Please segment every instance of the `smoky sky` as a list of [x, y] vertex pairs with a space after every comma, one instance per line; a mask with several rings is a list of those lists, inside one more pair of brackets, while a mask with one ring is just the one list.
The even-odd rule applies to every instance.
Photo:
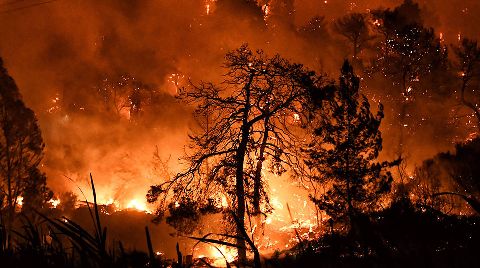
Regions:
[[[171, 81], [171, 74], [180, 74], [182, 82], [208, 80], [219, 81], [223, 72], [221, 66], [226, 52], [248, 42], [252, 48], [260, 48], [271, 54], [277, 53], [319, 72], [325, 72], [335, 79], [342, 61], [349, 53], [340, 36], [331, 35], [339, 44], [335, 46], [324, 43], [312, 44], [300, 39], [295, 31], [315, 16], [324, 16], [327, 23], [349, 12], [364, 12], [377, 8], [391, 8], [403, 2], [397, 0], [377, 1], [301, 0], [284, 1], [294, 4], [294, 13], [286, 17], [273, 17], [278, 21], [264, 21], [262, 9], [240, 0], [207, 1], [203, 0], [101, 0], [59, 0], [41, 4], [40, 0], [0, 1], [0, 56], [19, 87], [25, 101], [37, 114], [46, 144], [44, 168], [48, 176], [49, 185], [55, 190], [75, 189], [69, 178], [81, 185], [90, 171], [96, 176], [100, 189], [107, 193], [105, 199], [116, 198], [125, 193], [131, 198], [143, 198], [146, 190], [159, 177], [152, 168], [153, 154], [157, 149], [163, 159], [169, 159], [173, 166], [177, 166], [177, 158], [182, 155], [191, 121], [189, 114], [190, 108], [178, 102], [174, 97], [176, 90]], [[101, 81], [121, 77], [125, 74], [159, 89], [163, 97], [153, 118], [141, 124], [132, 124], [89, 113], [93, 88]], [[419, 2], [424, 14], [425, 24], [444, 34], [447, 42], [455, 42], [457, 35], [478, 37], [479, 1], [445, 1], [429, 0]], [[420, 140], [415, 156], [420, 159], [451, 147], [449, 142], [439, 143]], [[55, 98], [61, 103], [87, 110], [83, 113], [72, 115], [65, 109], [55, 114], [47, 111], [56, 105]], [[424, 129], [425, 139], [440, 130], [432, 126]], [[281, 21], [290, 26], [279, 26], [272, 30], [271, 26]], [[276, 1], [259, 0], [259, 6]], [[314, 58], [311, 52], [314, 47], [320, 52]], [[385, 132], [385, 148], [391, 142]], [[440, 107], [430, 107], [435, 111], [444, 109]], [[210, 9], [207, 15], [207, 3]]]

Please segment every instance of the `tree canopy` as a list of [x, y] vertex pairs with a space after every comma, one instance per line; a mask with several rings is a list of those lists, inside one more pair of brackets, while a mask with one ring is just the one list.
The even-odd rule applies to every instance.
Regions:
[[51, 194], [46, 185], [46, 178], [39, 170], [39, 165], [42, 159], [43, 155], [44, 144], [35, 114], [31, 109], [27, 108], [23, 102], [18, 89], [13, 79], [9, 76], [0, 58], [0, 125], [1, 129], [0, 138], [0, 209], [2, 218], [7, 224], [7, 228], [11, 228], [16, 208], [23, 197], [25, 207], [39, 207], [48, 200]]
[[248, 230], [245, 224], [245, 216], [264, 214], [270, 211], [266, 174], [271, 173], [281, 174], [289, 168], [295, 167], [299, 162], [297, 157], [298, 141], [295, 137], [295, 126], [300, 126], [305, 105], [312, 96], [321, 94], [320, 86], [324, 80], [299, 64], [293, 64], [279, 56], [268, 57], [261, 51], [254, 52], [245, 45], [227, 54], [225, 67], [227, 71], [223, 84], [202, 83], [184, 91], [179, 97], [196, 107], [194, 114], [200, 123], [197, 130], [190, 135], [191, 142], [186, 160], [186, 169], [165, 182], [152, 187], [148, 195], [150, 202], [159, 201], [158, 215], [162, 216], [167, 207], [177, 209], [186, 206], [190, 207], [189, 215], [198, 215], [207, 208], [217, 208], [234, 217], [240, 261], [245, 253], [245, 240], [252, 247], [253, 238], [244, 237]]
[[382, 148], [382, 137], [379, 129], [383, 114], [383, 107], [380, 103], [377, 115], [372, 114], [368, 100], [358, 92], [360, 80], [354, 73], [353, 68], [346, 60], [341, 70], [340, 84], [334, 88], [332, 97], [324, 101], [312, 125], [313, 137], [305, 150], [307, 154], [306, 163], [311, 170], [310, 178], [321, 187], [324, 187], [325, 191], [312, 198], [318, 207], [334, 219], [341, 219], [352, 220], [356, 213], [372, 211], [377, 208], [383, 195], [389, 192], [393, 179], [391, 174], [384, 169], [392, 166], [398, 162], [380, 162], [376, 160]]

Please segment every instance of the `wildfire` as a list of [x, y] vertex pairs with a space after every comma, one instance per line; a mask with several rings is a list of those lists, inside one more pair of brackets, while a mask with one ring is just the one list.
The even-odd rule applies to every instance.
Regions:
[[146, 204], [145, 201], [140, 201], [137, 199], [133, 199], [127, 204], [126, 208], [129, 209], [134, 209], [139, 211], [148, 212], [146, 213], [150, 213], [152, 212], [148, 209]]
[[52, 106], [49, 108], [47, 110], [48, 113], [55, 113], [61, 110], [60, 98], [58, 94], [51, 100], [52, 102]]
[[264, 19], [266, 20], [270, 14], [270, 8], [268, 4], [266, 4], [262, 6], [262, 9], [264, 13]]
[[212, 10], [212, 5], [215, 1], [216, 3], [216, 0], [205, 0], [205, 7], [206, 15], [210, 15], [210, 14]]
[[226, 262], [230, 263], [234, 261], [237, 257], [237, 250], [234, 248], [229, 247], [222, 245], [218, 245], [220, 246], [210, 246], [210, 250], [209, 255], [214, 259], [214, 263], [212, 265], [216, 267], [225, 267], [226, 263]]
[[293, 115], [293, 122], [295, 123], [299, 123], [300, 121], [300, 115], [296, 113], [294, 114]]
[[168, 78], [168, 82], [169, 82], [173, 85], [175, 89], [175, 93], [178, 94], [181, 87], [181, 83], [184, 81], [185, 77], [184, 75], [177, 73], [172, 73]]
[[61, 203], [60, 199], [56, 198], [58, 199], [53, 199], [53, 198], [49, 200], [48, 203], [52, 205], [51, 206], [54, 208], [58, 208], [56, 207]]

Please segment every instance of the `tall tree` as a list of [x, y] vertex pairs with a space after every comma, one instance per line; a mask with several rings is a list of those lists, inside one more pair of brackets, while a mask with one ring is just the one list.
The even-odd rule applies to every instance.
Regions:
[[[301, 110], [313, 92], [317, 92], [318, 87], [322, 81], [315, 73], [307, 70], [301, 65], [291, 63], [279, 56], [267, 57], [262, 51], [252, 52], [247, 46], [243, 46], [227, 54], [226, 63], [227, 73], [222, 84], [203, 83], [189, 91], [182, 92], [181, 98], [196, 105], [195, 115], [201, 122], [199, 130], [191, 135], [191, 154], [185, 157], [187, 166], [186, 170], [175, 175], [173, 179], [152, 187], [148, 195], [150, 202], [160, 201], [159, 211], [161, 216], [167, 206], [180, 208], [190, 206], [195, 211], [211, 206], [212, 202], [229, 214], [236, 229], [236, 241], [240, 263], [246, 260], [246, 241], [254, 253], [255, 265], [258, 266], [260, 261], [259, 253], [254, 244], [254, 239], [249, 237], [245, 217], [252, 214], [269, 212], [268, 196], [266, 188], [267, 183], [264, 173], [283, 173], [287, 168], [299, 163], [296, 152], [297, 141], [293, 130], [300, 119]], [[220, 207], [221, 199], [226, 200]]]
[[392, 180], [391, 174], [385, 169], [399, 163], [397, 161], [391, 162], [377, 162], [376, 160], [382, 148], [382, 138], [379, 129], [383, 114], [383, 108], [380, 104], [378, 113], [374, 116], [370, 110], [370, 106], [367, 98], [359, 93], [359, 78], [355, 75], [350, 63], [346, 60], [341, 70], [340, 84], [334, 87], [333, 96], [322, 103], [317, 116], [312, 122], [313, 138], [306, 148], [307, 157], [305, 161], [307, 165], [311, 170], [310, 178], [315, 182], [326, 188], [326, 191], [318, 196], [311, 196], [316, 205], [334, 219], [347, 219], [352, 224], [358, 212], [368, 212], [376, 208], [383, 195], [389, 192]]
[[[43, 175], [39, 172], [38, 167], [42, 159], [44, 146], [37, 120], [33, 111], [25, 106], [22, 100], [18, 89], [14, 81], [8, 74], [6, 70], [3, 66], [3, 62], [0, 58], [0, 125], [1, 129], [0, 136], [0, 205], [2, 221], [4, 220], [10, 233], [15, 214], [15, 210], [19, 202], [21, 196], [28, 194], [42, 195], [47, 191]], [[33, 206], [34, 196], [29, 196], [26, 200], [33, 201], [28, 205]], [[40, 191], [32, 191], [33, 188]]]
[[460, 95], [460, 103], [472, 113], [476, 121], [476, 132], [480, 134], [480, 97], [475, 89], [479, 84], [478, 74], [480, 74], [480, 48], [479, 48], [476, 40], [465, 39], [464, 38], [458, 46], [453, 48], [457, 58], [457, 65], [460, 75], [461, 80]]
[[387, 93], [391, 100], [398, 109], [393, 114], [397, 115], [399, 130], [398, 154], [403, 154], [404, 139], [406, 130], [413, 125], [407, 121], [417, 117], [409, 117], [409, 108], [416, 97], [424, 95], [432, 95], [426, 92], [431, 88], [422, 86], [422, 82], [434, 73], [438, 73], [446, 68], [447, 64], [447, 49], [435, 35], [433, 29], [424, 27], [421, 16], [421, 11], [418, 5], [409, 0], [407, 0], [402, 4], [394, 9], [378, 10], [371, 12], [375, 21], [375, 28], [383, 38], [379, 44], [379, 49], [380, 53], [374, 58], [373, 67], [373, 72], [377, 72], [388, 79], [388, 83], [392, 83], [396, 86], [389, 88], [393, 91]]
[[340, 18], [335, 22], [334, 26], [337, 32], [343, 36], [352, 44], [352, 48], [353, 58], [357, 59], [358, 55], [368, 44], [374, 37], [370, 32], [367, 22], [367, 18], [365, 14], [357, 13], [352, 13]]

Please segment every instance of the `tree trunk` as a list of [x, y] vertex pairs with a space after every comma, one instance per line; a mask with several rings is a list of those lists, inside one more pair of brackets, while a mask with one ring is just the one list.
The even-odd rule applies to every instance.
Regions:
[[269, 117], [268, 115], [265, 119], [264, 124], [264, 133], [260, 147], [258, 159], [256, 165], [255, 175], [254, 180], [254, 187], [253, 204], [254, 214], [256, 215], [260, 214], [260, 199], [261, 177], [261, 173], [265, 157], [264, 157], [266, 146], [268, 139], [269, 130], [268, 129]]
[[[238, 218], [237, 223], [236, 232], [238, 237], [236, 242], [238, 253], [238, 260], [240, 264], [244, 264], [247, 260], [246, 253], [246, 245], [242, 229], [246, 228], [245, 227], [245, 194], [243, 176], [244, 178], [244, 172], [243, 168], [248, 137], [248, 131], [246, 135], [247, 137], [245, 140], [244, 137], [245, 137], [244, 130], [242, 130], [242, 140], [240, 144], [239, 149], [237, 152], [236, 181], [236, 196], [237, 200], [236, 217]], [[246, 127], [243, 129], [247, 129]]]
[[471, 78], [469, 74], [467, 74], [463, 77], [462, 81], [461, 96], [461, 103], [468, 108], [471, 109], [475, 116], [477, 120], [477, 133], [480, 133], [480, 108], [478, 108], [478, 106], [473, 103], [466, 100], [465, 95], [465, 91], [468, 85], [468, 83], [470, 79]]
[[[11, 144], [10, 139], [11, 132], [8, 124], [4, 129], [4, 133], [6, 142], [5, 147], [6, 149], [5, 160], [7, 164], [6, 176], [7, 184], [7, 212], [5, 224], [6, 226], [6, 247], [9, 249], [11, 246], [11, 237], [13, 226], [13, 219], [15, 211], [13, 200], [13, 192], [12, 185], [13, 181], [12, 166], [10, 151]], [[6, 123], [9, 119], [4, 119]]]
[[246, 209], [245, 202], [244, 175], [244, 164], [250, 132], [250, 126], [248, 122], [249, 112], [251, 108], [250, 99], [250, 93], [251, 95], [250, 87], [254, 77], [253, 72], [250, 76], [248, 81], [244, 88], [246, 97], [245, 98], [245, 105], [243, 113], [240, 142], [236, 154], [236, 189], [237, 207], [235, 213], [237, 218], [236, 223], [236, 233], [238, 237], [236, 241], [239, 265], [245, 265], [247, 261], [246, 250], [246, 245], [244, 236], [247, 234], [245, 228], [245, 213]]

